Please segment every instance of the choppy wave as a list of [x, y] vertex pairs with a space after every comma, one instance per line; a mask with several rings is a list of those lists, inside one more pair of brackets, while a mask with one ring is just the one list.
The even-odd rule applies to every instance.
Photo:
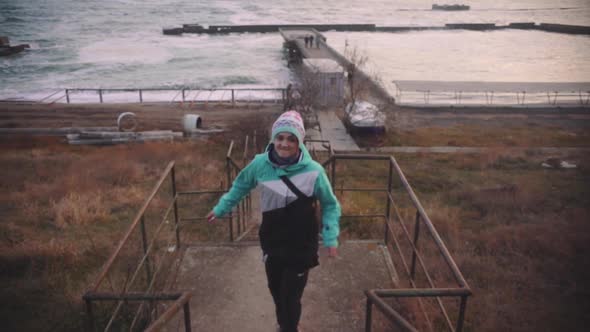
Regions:
[[[301, 0], [296, 2], [265, 0], [236, 1], [232, 0], [175, 0], [163, 5], [161, 0], [94, 0], [74, 1], [52, 0], [0, 0], [0, 31], [14, 43], [30, 43], [32, 49], [16, 57], [0, 59], [0, 96], [16, 96], [69, 87], [101, 87], [154, 88], [269, 87], [284, 86], [293, 78], [282, 57], [282, 38], [277, 34], [234, 34], [219, 36], [185, 34], [180, 37], [162, 36], [163, 26], [179, 26], [185, 23], [199, 23], [205, 26], [217, 24], [340, 23], [373, 23], [379, 26], [397, 25], [440, 26], [446, 23], [469, 23], [544, 22], [583, 25], [590, 21], [589, 0], [572, 0], [557, 3], [550, 0], [492, 0], [469, 1], [472, 11], [447, 13], [434, 12], [429, 8], [433, 2], [425, 0], [368, 0], [360, 7], [358, 0]], [[515, 75], [524, 80], [590, 80], [589, 41], [588, 37], [550, 36], [546, 34], [512, 31], [481, 33], [455, 31], [433, 34], [416, 32], [402, 35], [362, 33], [358, 39], [362, 48], [377, 48], [371, 59], [384, 75], [383, 80], [417, 79], [434, 72], [443, 79], [467, 76], [473, 79], [491, 78], [500, 81]], [[330, 45], [338, 49], [346, 43], [345, 38], [329, 38]], [[424, 51], [416, 50], [416, 43], [437, 46]], [[545, 57], [548, 48], [555, 54], [551, 59]], [[511, 50], [515, 38], [520, 41], [515, 51]], [[450, 38], [454, 44], [440, 43]], [[423, 60], [419, 65], [414, 64], [417, 58]], [[487, 62], [482, 64], [478, 61], [485, 58]]]
[[79, 49], [79, 61], [87, 63], [134, 63], [151, 64], [164, 63], [172, 59], [173, 55], [165, 49], [146, 43], [122, 39], [116, 40], [109, 40], [97, 42]]
[[3, 23], [11, 23], [26, 22], [25, 20], [17, 17], [8, 17], [4, 19]]
[[224, 80], [223, 85], [224, 86], [234, 85], [251, 84], [255, 84], [260, 82], [256, 79], [257, 78], [246, 76], [229, 76]]

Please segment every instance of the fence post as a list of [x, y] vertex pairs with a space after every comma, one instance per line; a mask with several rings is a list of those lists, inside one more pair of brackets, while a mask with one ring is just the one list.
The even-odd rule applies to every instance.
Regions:
[[416, 211], [415, 223], [414, 238], [414, 249], [412, 254], [411, 271], [411, 279], [414, 280], [415, 278], [416, 254], [418, 243], [420, 228], [420, 216], [419, 211]]
[[87, 328], [89, 332], [93, 332], [96, 331], [95, 325], [94, 322], [94, 318], [92, 306], [92, 300], [88, 299], [85, 300], [86, 304], [86, 309], [88, 317], [88, 321], [87, 319], [88, 324]]
[[371, 299], [367, 296], [366, 306], [365, 323], [365, 332], [369, 332], [371, 331], [372, 323], [372, 303]]
[[178, 249], [180, 249], [181, 244], [180, 240], [180, 236], [179, 234], [180, 232], [178, 220], [178, 209], [176, 196], [177, 192], [176, 193], [175, 174], [175, 167], [174, 165], [171, 169], [172, 194], [174, 202], [173, 204], [174, 206], [175, 229], [176, 234], [177, 248]]
[[[336, 181], [336, 159], [334, 156], [332, 162], [331, 176], [332, 188], [336, 188], [335, 187]], [[334, 190], [336, 189], [332, 189]]]
[[143, 214], [141, 217], [141, 228], [142, 242], [144, 255], [146, 255], [146, 259], [145, 263], [146, 269], [146, 273], [148, 285], [150, 284], [152, 279], [151, 270], [148, 252], [147, 251], [148, 244], [145, 224], [145, 217]]
[[388, 192], [387, 196], [386, 213], [385, 227], [384, 234], [384, 244], [387, 245], [388, 243], [389, 232], [388, 231], [390, 219], [391, 199], [393, 196], [392, 192], [391, 194], [392, 188], [392, 184], [393, 168], [392, 161], [393, 160], [389, 159], [389, 163], [388, 184]]
[[461, 332], [463, 327], [465, 314], [466, 306], [467, 296], [462, 296], [461, 298], [460, 309], [458, 318], [457, 323], [456, 332]]
[[70, 102], [69, 93], [69, 89], [66, 89], [65, 91], [67, 104], [71, 103]]
[[98, 89], [100, 103], [103, 103], [102, 89]]
[[140, 103], [143, 103], [142, 92], [141, 88], [140, 90], [139, 88], [139, 95]]
[[[226, 158], [226, 176], [227, 180], [226, 191], [229, 191], [231, 187], [231, 163], [230, 158], [228, 155]], [[229, 238], [230, 242], [233, 242], [233, 213], [234, 212], [230, 211], [229, 216]]]
[[233, 106], [235, 106], [235, 93], [234, 95], [235, 90], [233, 89], [231, 89], [232, 107]]
[[191, 326], [190, 313], [190, 309], [189, 302], [186, 302], [183, 307], [184, 307], [184, 316], [185, 332], [191, 332]]
[[185, 89], [182, 89], [182, 101], [185, 102]]

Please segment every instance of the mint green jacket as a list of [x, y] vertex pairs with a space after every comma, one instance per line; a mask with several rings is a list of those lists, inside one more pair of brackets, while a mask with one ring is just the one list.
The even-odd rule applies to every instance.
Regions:
[[276, 165], [269, 159], [270, 144], [265, 153], [256, 155], [252, 162], [245, 167], [238, 175], [229, 191], [221, 197], [218, 203], [213, 210], [215, 216], [220, 217], [229, 213], [253, 188], [259, 187], [261, 196], [261, 213], [275, 209], [282, 208], [297, 199], [296, 195], [287, 187], [279, 177], [285, 175], [294, 183], [297, 188], [307, 196], [315, 196], [321, 205], [322, 215], [322, 235], [324, 246], [329, 247], [338, 247], [339, 223], [341, 212], [340, 205], [332, 190], [331, 186], [324, 169], [320, 164], [313, 160], [304, 145], [300, 144], [301, 156], [298, 162], [283, 168]]

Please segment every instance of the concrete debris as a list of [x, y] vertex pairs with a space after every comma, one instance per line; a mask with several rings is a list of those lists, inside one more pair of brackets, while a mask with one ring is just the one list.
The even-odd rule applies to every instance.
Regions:
[[570, 169], [577, 168], [577, 165], [568, 162], [560, 159], [558, 158], [550, 158], [541, 164], [541, 166], [547, 168], [556, 169], [561, 168], [566, 169]]
[[200, 129], [202, 126], [202, 120], [200, 116], [195, 114], [187, 114], [183, 116], [182, 123], [183, 128], [184, 132], [189, 132], [196, 129]]
[[0, 128], [0, 135], [29, 135], [52, 136], [63, 136], [69, 134], [74, 134], [79, 133], [83, 131], [87, 132], [100, 131], [116, 131], [119, 129], [116, 127], [64, 127], [62, 128]]
[[206, 135], [218, 133], [221, 133], [225, 131], [224, 129], [214, 128], [210, 129], [194, 129], [189, 131], [185, 131], [185, 135], [186, 137], [190, 137]]
[[134, 130], [137, 126], [136, 115], [132, 112], [124, 112], [119, 115], [117, 121], [117, 125], [120, 131], [126, 132], [130, 132]]
[[70, 134], [66, 135], [69, 144], [74, 145], [110, 145], [134, 142], [141, 142], [157, 140], [171, 141], [175, 138], [181, 137], [184, 135], [180, 132], [174, 132], [170, 130], [165, 130], [163, 131], [128, 132], [83, 132], [75, 134]]

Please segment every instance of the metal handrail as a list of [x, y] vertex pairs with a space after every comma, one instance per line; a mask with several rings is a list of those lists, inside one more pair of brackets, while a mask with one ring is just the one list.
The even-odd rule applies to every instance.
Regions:
[[[153, 313], [154, 308], [150, 303], [156, 301], [168, 301], [172, 299], [176, 299], [181, 295], [157, 293], [153, 293], [157, 277], [165, 277], [167, 282], [170, 275], [164, 275], [165, 260], [161, 259], [156, 266], [152, 266], [155, 261], [150, 263], [150, 255], [154, 254], [159, 235], [173, 212], [174, 216], [174, 224], [166, 243], [167, 248], [174, 242], [175, 253], [180, 253], [180, 233], [181, 223], [191, 218], [180, 219], [178, 209], [178, 197], [185, 195], [214, 194], [220, 194], [228, 191], [233, 178], [242, 169], [231, 157], [234, 144], [232, 140], [226, 155], [227, 163], [228, 182], [226, 190], [197, 190], [181, 192], [177, 192], [175, 176], [175, 162], [171, 161], [167, 166], [134, 218], [121, 240], [100, 271], [96, 280], [93, 285], [83, 296], [86, 306], [88, 317], [88, 328], [91, 332], [97, 328], [94, 324], [93, 301], [116, 301], [116, 305], [106, 325], [105, 331], [112, 329], [124, 306], [130, 301], [142, 301], [135, 311], [131, 325], [131, 329], [136, 328], [142, 321], [147, 305]], [[113, 270], [115, 261], [122, 255], [122, 250], [130, 241], [134, 232], [138, 232], [141, 225], [141, 240], [143, 244], [143, 251], [136, 268], [130, 267], [124, 285], [120, 290], [115, 290], [111, 284], [112, 293], [99, 293], [98, 290], [106, 278], [110, 281], [109, 273]], [[145, 225], [145, 217], [146, 211], [157, 194], [161, 189], [164, 182], [170, 176], [172, 184], [172, 198], [165, 210], [161, 221], [150, 234], [150, 240], [148, 241]], [[149, 329], [156, 330], [162, 327], [174, 314], [180, 306], [185, 306], [185, 329], [190, 332], [190, 314], [188, 314], [188, 299], [191, 295], [187, 293], [182, 296], [174, 305], [162, 315], [158, 316], [157, 305], [155, 313], [158, 318]], [[237, 214], [239, 239], [244, 236], [246, 228], [246, 221], [245, 214], [249, 213], [251, 203], [249, 199], [240, 203]], [[147, 288], [143, 288], [141, 293], [128, 292], [137, 280], [143, 267], [147, 277]], [[232, 216], [230, 213], [230, 237], [233, 242], [233, 223]], [[242, 158], [246, 158], [248, 150], [246, 145]], [[206, 218], [195, 218], [201, 220]]]
[[166, 326], [166, 325], [182, 308], [184, 313], [185, 332], [191, 332], [190, 307], [190, 299], [193, 293], [189, 292], [184, 292], [161, 316], [155, 321], [151, 325], [146, 328], [145, 332], [155, 332], [159, 331]]
[[394, 157], [390, 155], [390, 159], [398, 174], [402, 183], [424, 222], [435, 241], [448, 266], [450, 267], [458, 281], [459, 285], [462, 287], [469, 288], [467, 283], [450, 254], [443, 241], [430, 220], [406, 178]]
[[162, 175], [156, 184], [154, 188], [136, 215], [136, 216], [122, 239], [117, 247], [103, 267], [99, 276], [91, 289], [92, 291], [96, 292], [109, 271], [114, 262], [120, 253], [120, 252], [131, 236], [133, 232], [139, 224], [146, 210], [150, 203], [153, 199], [163, 183], [168, 176], [175, 164], [172, 160], [165, 169]]
[[[385, 214], [343, 215], [342, 218], [360, 218], [383, 217], [385, 221], [384, 243], [389, 248], [388, 239], [391, 238], [399, 256], [412, 288], [408, 289], [374, 290], [365, 291], [367, 302], [365, 331], [371, 331], [371, 310], [372, 304], [401, 329], [405, 331], [418, 331], [411, 324], [381, 298], [392, 297], [417, 297], [422, 311], [426, 318], [427, 324], [431, 324], [422, 302], [423, 298], [435, 298], [444, 319], [450, 330], [461, 331], [463, 324], [467, 297], [471, 295], [471, 290], [425, 211], [394, 157], [390, 156], [371, 154], [357, 154], [353, 155], [332, 153], [329, 159], [321, 165], [330, 169], [332, 185], [335, 191], [360, 192], [383, 192], [387, 194], [387, 209]], [[336, 188], [336, 162], [338, 160], [381, 160], [389, 163], [388, 188]], [[423, 223], [431, 236], [438, 251], [446, 263], [457, 284], [458, 288], [437, 288], [427, 269], [426, 264], [417, 246], [421, 223]], [[416, 223], [413, 240], [405, 224], [393, 197], [392, 186], [393, 170], [397, 175], [404, 190], [408, 194], [411, 204], [416, 210]], [[401, 246], [394, 231], [390, 212], [392, 205], [395, 215], [412, 252], [411, 268], [403, 255]], [[456, 328], [452, 326], [451, 320], [440, 297], [457, 297], [461, 299]], [[416, 259], [422, 270], [430, 288], [417, 288], [415, 281], [415, 269]]]

